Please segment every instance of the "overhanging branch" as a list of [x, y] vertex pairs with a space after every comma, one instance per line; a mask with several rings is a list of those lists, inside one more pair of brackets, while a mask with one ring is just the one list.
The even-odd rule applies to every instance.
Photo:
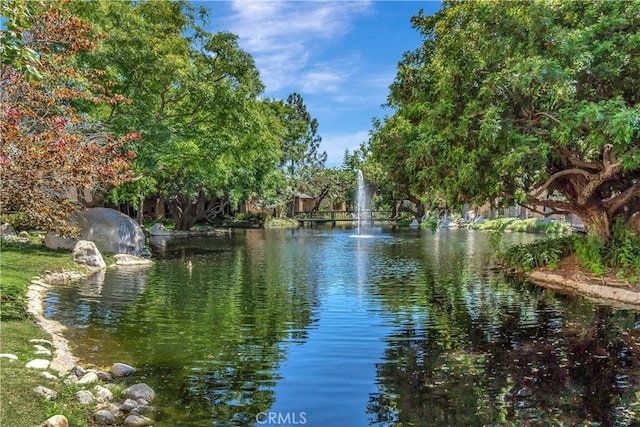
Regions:
[[624, 191], [609, 198], [603, 201], [603, 203], [607, 209], [607, 213], [611, 216], [623, 207], [634, 197], [640, 197], [640, 180]]
[[567, 169], [557, 172], [549, 177], [541, 187], [537, 189], [533, 196], [537, 198], [537, 197], [541, 196], [544, 191], [557, 179], [563, 176], [575, 174], [576, 175], [582, 175], [589, 180], [593, 179], [597, 176], [582, 169], [576, 168]]

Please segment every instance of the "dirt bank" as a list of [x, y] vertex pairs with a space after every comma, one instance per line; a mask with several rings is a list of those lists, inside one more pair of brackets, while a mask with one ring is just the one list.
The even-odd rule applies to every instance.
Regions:
[[612, 272], [599, 276], [587, 273], [578, 266], [574, 255], [564, 260], [557, 269], [553, 270], [542, 268], [529, 273], [528, 278], [534, 283], [542, 287], [561, 293], [583, 295], [608, 304], [629, 308], [640, 309], [640, 284], [617, 279]]

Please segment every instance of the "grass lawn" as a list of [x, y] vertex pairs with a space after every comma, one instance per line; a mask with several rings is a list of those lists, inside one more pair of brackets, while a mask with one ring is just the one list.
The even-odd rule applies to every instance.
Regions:
[[[69, 252], [52, 251], [39, 244], [8, 244], [3, 241], [0, 247], [0, 353], [12, 353], [19, 357], [17, 361], [11, 361], [6, 358], [0, 358], [0, 426], [38, 426], [52, 415], [61, 414], [67, 416], [71, 425], [86, 425], [87, 413], [74, 400], [75, 386], [64, 385], [62, 381], [47, 380], [41, 377], [39, 371], [24, 368], [27, 362], [35, 358], [33, 345], [28, 341], [35, 338], [50, 339], [48, 335], [29, 319], [26, 310], [26, 293], [31, 279], [35, 276], [42, 275], [47, 271], [78, 270]], [[45, 401], [32, 390], [37, 384], [56, 390], [59, 394], [55, 401]]]

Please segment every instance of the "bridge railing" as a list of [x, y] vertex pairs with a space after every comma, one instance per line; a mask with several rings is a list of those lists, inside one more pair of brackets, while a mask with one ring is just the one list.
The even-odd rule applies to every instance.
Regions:
[[[331, 211], [295, 212], [295, 218], [301, 220], [312, 220], [343, 221], [354, 221], [358, 219], [358, 211], [344, 211], [333, 210]], [[367, 210], [361, 212], [362, 216], [361, 217], [362, 220], [387, 220], [391, 219], [392, 211], [385, 211]]]

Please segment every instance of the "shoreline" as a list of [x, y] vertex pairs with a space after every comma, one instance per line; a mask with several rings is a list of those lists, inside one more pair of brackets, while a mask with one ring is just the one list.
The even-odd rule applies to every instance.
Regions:
[[590, 276], [582, 271], [571, 269], [565, 269], [551, 270], [543, 268], [525, 274], [526, 279], [537, 286], [564, 294], [577, 295], [589, 298], [598, 303], [613, 306], [619, 308], [640, 310], [640, 291], [627, 282], [602, 277]]
[[51, 337], [51, 341], [55, 351], [53, 353], [50, 368], [61, 373], [68, 373], [76, 366], [79, 359], [73, 354], [69, 347], [69, 341], [62, 334], [66, 327], [59, 322], [44, 317], [44, 297], [47, 291], [53, 286], [57, 284], [67, 284], [90, 276], [90, 274], [84, 274], [79, 271], [64, 271], [62, 272], [47, 273], [43, 278], [37, 276], [32, 279], [27, 291], [27, 296], [28, 312], [38, 327], [39, 327]]

